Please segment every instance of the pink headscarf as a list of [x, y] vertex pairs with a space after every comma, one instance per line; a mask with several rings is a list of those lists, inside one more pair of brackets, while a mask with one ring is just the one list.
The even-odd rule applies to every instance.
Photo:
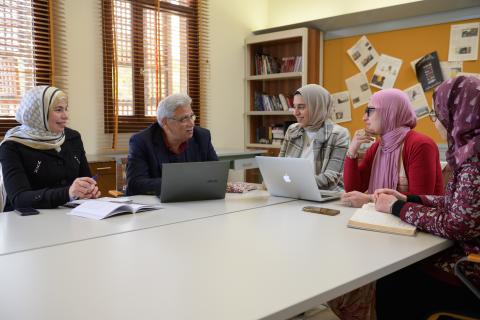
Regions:
[[399, 160], [401, 152], [401, 147], [406, 136], [409, 131], [416, 126], [416, 117], [408, 97], [403, 91], [396, 89], [384, 89], [374, 94], [370, 99], [370, 104], [375, 108], [375, 112], [380, 120], [380, 128], [381, 140], [374, 159], [369, 184], [368, 192], [372, 193], [379, 188], [387, 188], [396, 189], [399, 177]]
[[465, 162], [469, 158], [476, 154], [480, 154], [480, 79], [473, 77], [467, 77], [462, 76], [450, 79], [442, 83], [437, 89], [434, 94], [434, 101], [435, 109], [439, 121], [443, 124], [447, 131], [448, 149], [446, 153], [446, 159], [450, 166], [455, 169]]

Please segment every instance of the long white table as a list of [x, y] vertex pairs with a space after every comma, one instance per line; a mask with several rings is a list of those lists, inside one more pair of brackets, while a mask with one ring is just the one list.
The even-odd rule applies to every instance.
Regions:
[[[255, 208], [291, 201], [292, 199], [277, 197], [271, 197], [265, 190], [256, 190], [245, 194], [227, 194], [225, 199], [217, 200], [171, 203], [161, 204], [163, 209], [139, 213], [140, 214], [115, 216], [101, 221], [87, 219], [65, 214], [71, 209], [60, 209], [40, 210], [40, 215], [30, 216], [20, 216], [13, 212], [0, 213], [0, 255], [8, 254], [60, 244], [149, 228], [176, 223]], [[133, 196], [132, 199], [136, 202], [148, 204], [155, 203], [160, 203], [158, 198], [154, 196]]]
[[104, 237], [0, 256], [0, 319], [223, 319], [285, 319], [436, 253], [451, 245], [450, 241], [423, 233], [413, 237], [386, 234], [347, 228], [346, 223], [354, 210], [328, 202], [321, 206], [341, 209], [341, 214], [334, 217], [301, 212], [301, 207], [313, 204], [305, 201], [294, 201], [244, 211]]

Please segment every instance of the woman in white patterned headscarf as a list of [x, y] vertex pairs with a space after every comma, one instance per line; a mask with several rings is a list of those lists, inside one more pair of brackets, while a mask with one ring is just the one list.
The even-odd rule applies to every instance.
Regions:
[[349, 143], [349, 134], [347, 129], [334, 123], [330, 118], [332, 112], [333, 104], [332, 99], [328, 91], [321, 86], [316, 84], [309, 84], [300, 88], [295, 92], [293, 102], [293, 115], [297, 118], [297, 123], [293, 124], [287, 129], [283, 143], [278, 157], [290, 157], [311, 159], [314, 164], [316, 182], [320, 189], [343, 191], [343, 181], [342, 176], [345, 156]]
[[68, 104], [67, 97], [64, 92], [57, 88], [49, 86], [37, 86], [25, 94], [16, 115], [16, 119], [21, 125], [8, 130], [0, 146], [0, 160], [2, 167], [3, 182], [7, 197], [5, 204], [5, 210], [22, 207], [45, 208], [53, 208], [66, 203], [71, 199], [86, 198], [97, 198], [100, 194], [95, 180], [91, 176], [80, 135], [77, 131], [67, 128], [68, 118]]

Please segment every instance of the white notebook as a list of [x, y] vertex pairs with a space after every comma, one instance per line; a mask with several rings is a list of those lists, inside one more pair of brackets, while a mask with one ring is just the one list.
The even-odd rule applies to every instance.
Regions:
[[396, 216], [376, 211], [373, 203], [367, 203], [361, 208], [356, 210], [348, 222], [348, 227], [363, 229], [396, 234], [414, 236], [416, 231], [416, 227], [405, 222]]
[[119, 203], [111, 202], [100, 200], [88, 200], [79, 205], [75, 208], [71, 210], [68, 214], [92, 219], [99, 220], [121, 213], [134, 213], [151, 210], [161, 209], [160, 205], [137, 204], [133, 203]]

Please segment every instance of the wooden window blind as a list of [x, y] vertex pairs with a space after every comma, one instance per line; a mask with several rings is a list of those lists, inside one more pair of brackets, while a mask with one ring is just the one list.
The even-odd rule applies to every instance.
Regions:
[[208, 60], [206, 56], [208, 45], [206, 27], [207, 21], [207, 4], [205, 0], [180, 0], [176, 1], [142, 0], [102, 0], [104, 79], [104, 133], [113, 133], [112, 148], [118, 147], [117, 133], [137, 132], [156, 121], [156, 110], [159, 101], [168, 95], [177, 92], [186, 92], [192, 97], [192, 109], [201, 120], [203, 95], [205, 90], [201, 83], [205, 77], [204, 70]]
[[22, 97], [28, 90], [37, 85], [55, 85], [54, 65], [55, 59], [55, 45], [53, 33], [54, 25], [54, 17], [58, 18], [62, 11], [55, 9], [55, 4], [53, 0], [0, 0], [0, 135], [3, 136], [7, 130], [19, 124], [15, 120], [15, 114]]

